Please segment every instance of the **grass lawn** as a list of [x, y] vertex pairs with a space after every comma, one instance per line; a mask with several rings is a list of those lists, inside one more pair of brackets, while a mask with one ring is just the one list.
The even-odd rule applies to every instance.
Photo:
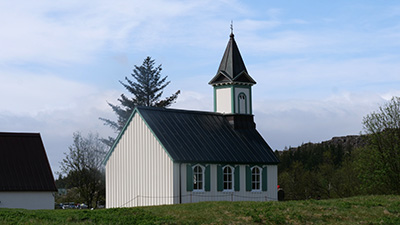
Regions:
[[145, 207], [113, 209], [87, 210], [33, 210], [11, 209], [0, 209], [0, 224], [400, 224], [400, 196], [362, 196], [343, 199], [272, 202], [207, 202], [188, 204]]

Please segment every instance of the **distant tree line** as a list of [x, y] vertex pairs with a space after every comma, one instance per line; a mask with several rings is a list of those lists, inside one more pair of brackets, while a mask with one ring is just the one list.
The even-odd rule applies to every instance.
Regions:
[[297, 148], [292, 148], [288, 150], [275, 152], [281, 162], [278, 166], [279, 175], [278, 182], [285, 192], [285, 199], [297, 200], [313, 198], [315, 199], [322, 198], [337, 198], [353, 196], [359, 194], [360, 184], [355, 168], [353, 166], [354, 160], [355, 148], [349, 145], [326, 143], [312, 144], [314, 143], [306, 143]]
[[368, 115], [363, 119], [364, 135], [358, 137], [362, 141], [346, 143], [330, 141], [316, 144], [310, 143], [304, 144], [297, 148], [292, 148], [282, 151], [274, 151], [281, 162], [278, 166], [278, 181], [280, 185], [285, 191], [285, 199], [292, 200], [308, 199], [311, 198], [316, 199], [337, 198], [348, 197], [357, 195], [380, 194], [400, 194], [400, 98], [396, 97], [379, 108], [379, 110]]

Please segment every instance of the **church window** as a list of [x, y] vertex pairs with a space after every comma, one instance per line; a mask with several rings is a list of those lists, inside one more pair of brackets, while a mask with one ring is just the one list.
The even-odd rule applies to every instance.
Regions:
[[251, 183], [252, 191], [261, 191], [261, 170], [258, 166], [254, 166], [256, 167], [251, 168]]
[[247, 97], [242, 91], [238, 96], [238, 108], [239, 114], [247, 114]]
[[193, 191], [204, 191], [204, 168], [202, 166], [198, 165], [197, 165], [193, 167]]
[[223, 190], [226, 191], [233, 191], [233, 173], [234, 169], [230, 166], [225, 166], [223, 169], [223, 186], [224, 186]]

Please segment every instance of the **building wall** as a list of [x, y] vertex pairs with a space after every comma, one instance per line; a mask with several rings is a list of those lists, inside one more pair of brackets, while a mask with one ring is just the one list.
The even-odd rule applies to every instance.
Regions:
[[240, 112], [239, 107], [240, 106], [239, 101], [239, 95], [240, 93], [244, 93], [246, 97], [246, 104], [245, 108], [247, 109], [247, 113], [245, 114], [252, 114], [252, 104], [251, 87], [238, 86], [234, 86], [228, 85], [230, 86], [215, 87], [215, 101], [215, 110], [216, 112], [225, 113], [238, 113]]
[[187, 185], [186, 178], [186, 164], [182, 164], [181, 169], [181, 177], [182, 203], [191, 203], [205, 201], [277, 201], [277, 182], [278, 178], [277, 169], [277, 165], [267, 165], [268, 177], [268, 191], [246, 191], [246, 165], [240, 165], [240, 191], [226, 192], [217, 191], [217, 164], [210, 164], [210, 191], [199, 192], [191, 191], [188, 192], [186, 186]]
[[53, 192], [0, 192], [0, 208], [12, 208], [35, 209], [54, 209], [54, 205], [55, 201]]
[[215, 98], [216, 112], [225, 113], [232, 113], [232, 103], [231, 94], [232, 90], [231, 87], [227, 87], [225, 88], [217, 88], [215, 91]]
[[131, 122], [125, 131], [107, 162], [106, 167], [106, 207], [108, 208], [171, 204], [177, 201], [174, 197], [173, 188], [174, 179], [173, 172], [173, 164], [170, 158], [138, 113], [136, 113]]
[[244, 93], [245, 94], [247, 99], [246, 102], [247, 113], [245, 114], [252, 114], [251, 105], [251, 101], [252, 101], [251, 97], [250, 88], [245, 88], [235, 87], [234, 90], [235, 108], [235, 112], [238, 113], [240, 112], [239, 107], [240, 103], [239, 105], [238, 100], [239, 102], [238, 98], [240, 93]]

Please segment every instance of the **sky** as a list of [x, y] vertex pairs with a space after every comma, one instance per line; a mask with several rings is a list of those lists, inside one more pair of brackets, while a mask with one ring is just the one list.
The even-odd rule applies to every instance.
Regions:
[[213, 89], [208, 83], [216, 73], [229, 38], [231, 21], [233, 21], [235, 38], [250, 76], [258, 83], [253, 86], [253, 111], [258, 130], [273, 150], [281, 150], [291, 146], [295, 147], [308, 142], [322, 142], [336, 136], [357, 135], [363, 131], [362, 119], [394, 96], [400, 96], [400, 2], [394, 1], [341, 0], [335, 1], [268, 1], [213, 0], [187, 1], [168, 0], [138, 1], [134, 0], [58, 1], [10, 1], [0, 0], [0, 132], [40, 132], [53, 172], [60, 171], [60, 163], [72, 142], [72, 134], [79, 131], [84, 135], [92, 132], [104, 137], [118, 135], [97, 118], [117, 119], [107, 103], [118, 104], [117, 100], [122, 93], [129, 94], [119, 82], [130, 76], [134, 65], [141, 65], [146, 56], [152, 56], [157, 65], [162, 64], [162, 73], [171, 82], [164, 92], [165, 97], [181, 89], [181, 94], [172, 108], [213, 111]]

